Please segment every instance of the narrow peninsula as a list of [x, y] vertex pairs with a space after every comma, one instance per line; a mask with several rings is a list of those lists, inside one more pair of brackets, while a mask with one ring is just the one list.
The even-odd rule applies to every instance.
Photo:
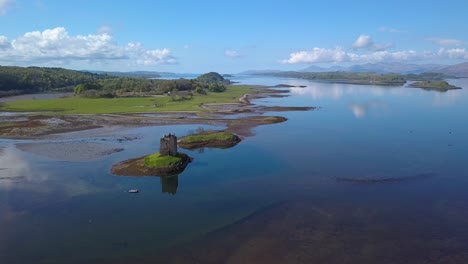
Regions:
[[241, 141], [240, 137], [234, 134], [223, 130], [219, 131], [213, 130], [208, 131], [202, 131], [196, 134], [186, 136], [180, 139], [178, 143], [179, 146], [186, 149], [192, 149], [208, 147], [217, 148], [228, 148], [232, 147], [236, 145]]

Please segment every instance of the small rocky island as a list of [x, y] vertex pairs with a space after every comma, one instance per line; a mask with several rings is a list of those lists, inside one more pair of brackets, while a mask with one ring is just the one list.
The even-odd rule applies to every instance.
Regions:
[[410, 87], [416, 88], [420, 88], [424, 89], [429, 90], [446, 91], [456, 89], [461, 89], [461, 87], [459, 87], [452, 85], [445, 81], [418, 81], [420, 82], [415, 82], [411, 84], [410, 83]]
[[236, 145], [241, 141], [240, 137], [234, 134], [227, 131], [221, 130], [220, 131], [216, 130], [211, 130], [209, 131], [203, 131], [197, 134], [189, 135], [180, 139], [178, 143], [179, 146], [186, 149], [192, 149], [208, 147], [217, 148], [228, 148], [232, 147]]
[[173, 175], [181, 173], [192, 159], [187, 155], [177, 151], [177, 137], [173, 134], [163, 136], [160, 141], [160, 151], [157, 153], [142, 157], [127, 160], [117, 164], [112, 167], [111, 172], [116, 175], [131, 176], [162, 176]]

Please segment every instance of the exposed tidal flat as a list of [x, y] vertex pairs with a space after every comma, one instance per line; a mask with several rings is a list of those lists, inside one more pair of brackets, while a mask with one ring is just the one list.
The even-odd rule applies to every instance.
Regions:
[[[468, 196], [466, 190], [468, 183], [465, 166], [468, 146], [464, 137], [468, 132], [464, 119], [467, 111], [465, 89], [442, 93], [417, 89], [320, 83], [288, 78], [240, 77], [234, 81], [270, 86], [280, 83], [291, 85], [289, 97], [268, 97], [253, 99], [249, 108], [262, 107], [270, 110], [264, 112], [220, 114], [210, 111], [174, 117], [169, 113], [138, 114], [113, 114], [96, 117], [97, 123], [90, 116], [46, 115], [35, 120], [39, 125], [56, 126], [57, 135], [44, 134], [20, 139], [1, 139], [0, 170], [0, 253], [0, 259], [8, 263], [322, 263], [465, 263], [467, 259]], [[194, 159], [185, 171], [174, 177], [116, 177], [110, 171], [111, 166], [121, 161], [157, 152], [161, 136], [170, 132], [182, 137], [197, 131], [201, 127], [206, 131], [234, 128], [249, 135], [237, 146], [226, 149], [183, 150]], [[79, 144], [96, 143], [124, 150], [85, 161], [56, 159], [22, 149], [21, 144], [51, 144], [51, 151], [60, 142]], [[100, 127], [72, 132], [63, 131], [59, 119], [76, 124], [67, 119], [78, 118]], [[305, 107], [320, 106], [320, 111], [281, 111], [283, 107]], [[267, 125], [268, 116], [281, 116], [287, 121]], [[450, 82], [458, 86], [466, 85], [466, 80], [458, 79]], [[140, 193], [134, 196], [126, 192], [130, 189], [139, 189]], [[252, 124], [262, 120], [264, 125]]]
[[76, 142], [54, 142], [32, 143], [20, 143], [16, 145], [17, 148], [23, 151], [55, 160], [64, 161], [90, 161], [99, 159], [108, 155], [110, 155], [122, 151], [124, 149], [116, 145], [114, 145], [92, 142]]

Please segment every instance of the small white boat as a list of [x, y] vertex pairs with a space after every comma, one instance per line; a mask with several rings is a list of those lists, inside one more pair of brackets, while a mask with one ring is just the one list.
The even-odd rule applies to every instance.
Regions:
[[137, 189], [131, 189], [127, 192], [132, 193], [139, 193], [139, 190]]

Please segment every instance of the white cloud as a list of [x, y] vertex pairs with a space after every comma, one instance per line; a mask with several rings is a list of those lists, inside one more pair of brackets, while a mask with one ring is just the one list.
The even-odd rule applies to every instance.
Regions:
[[142, 44], [138, 42], [133, 43], [129, 43], [125, 49], [125, 54], [131, 58], [133, 58], [136, 60], [136, 64], [139, 65], [148, 66], [162, 64], [174, 64], [178, 62], [170, 55], [170, 50], [165, 48], [163, 49], [150, 50], [146, 50], [142, 45]]
[[365, 49], [377, 51], [381, 51], [386, 50], [393, 47], [393, 45], [388, 43], [386, 44], [375, 43], [369, 35], [360, 35], [354, 42], [351, 46], [355, 49]]
[[345, 51], [340, 48], [331, 49], [317, 48], [317, 47], [309, 51], [302, 51], [291, 53], [289, 59], [284, 60], [280, 61], [284, 64], [308, 63], [319, 63], [317, 62], [326, 63], [345, 62], [350, 60], [349, 55]]
[[237, 58], [245, 56], [243, 54], [235, 50], [225, 50], [225, 56], [233, 58]]
[[352, 46], [356, 49], [365, 49], [370, 48], [374, 45], [373, 41], [371, 37], [367, 35], [360, 35], [355, 41]]
[[9, 42], [7, 37], [3, 36], [0, 36], [0, 52], [1, 50], [5, 50], [9, 48], [10, 48], [10, 42]]
[[419, 60], [423, 58], [424, 54], [420, 54], [413, 50], [408, 50], [406, 51], [398, 51], [394, 52], [384, 51], [377, 51], [365, 54], [359, 54], [349, 53], [349, 57], [351, 58], [350, 62], [369, 62], [373, 63], [382, 62], [395, 62], [415, 60]]
[[10, 42], [4, 37], [0, 37], [0, 52], [0, 62], [11, 62], [28, 64], [40, 62], [51, 62], [60, 63], [77, 61], [98, 62], [117, 60], [124, 60], [129, 62], [129, 64], [144, 65], [172, 64], [177, 62], [167, 48], [153, 50], [144, 48], [141, 43], [130, 43], [125, 46], [120, 46], [115, 42], [110, 34], [103, 32], [101, 34], [77, 35], [75, 36], [69, 35], [65, 28], [61, 27], [51, 29], [47, 29], [43, 31], [38, 31], [28, 32]]
[[455, 59], [468, 59], [468, 51], [464, 48], [458, 48], [446, 49], [442, 48], [438, 51], [437, 55], [442, 58]]
[[0, 15], [4, 15], [10, 7], [11, 8], [14, 4], [14, 0], [0, 0]]
[[437, 52], [419, 52], [412, 50], [407, 50], [391, 52], [387, 51], [374, 51], [366, 53], [361, 53], [347, 52], [340, 48], [331, 49], [315, 48], [308, 51], [299, 51], [290, 54], [289, 59], [282, 60], [281, 63], [286, 64], [309, 63], [340, 63], [347, 62], [366, 63], [389, 62], [417, 61], [429, 59], [468, 59], [468, 50], [459, 48], [451, 49], [441, 49]]
[[188, 44], [186, 44], [182, 47], [185, 49], [190, 49], [192, 46]]
[[461, 46], [463, 43], [463, 41], [455, 39], [441, 38], [428, 38], [427, 40], [432, 42], [441, 46]]
[[[332, 49], [322, 48], [316, 47], [311, 50], [304, 50], [290, 53], [288, 59], [279, 61], [284, 64], [311, 63], [344, 63], [348, 62], [359, 63], [398, 62], [412, 62], [426, 60], [468, 60], [468, 51], [464, 48], [442, 48], [437, 51], [417, 51], [413, 50], [387, 51], [394, 45], [390, 44], [376, 44], [369, 35], [360, 35], [354, 42], [351, 50], [345, 50], [340, 47]], [[434, 39], [433, 40], [446, 44], [462, 44], [462, 41], [451, 39]]]

